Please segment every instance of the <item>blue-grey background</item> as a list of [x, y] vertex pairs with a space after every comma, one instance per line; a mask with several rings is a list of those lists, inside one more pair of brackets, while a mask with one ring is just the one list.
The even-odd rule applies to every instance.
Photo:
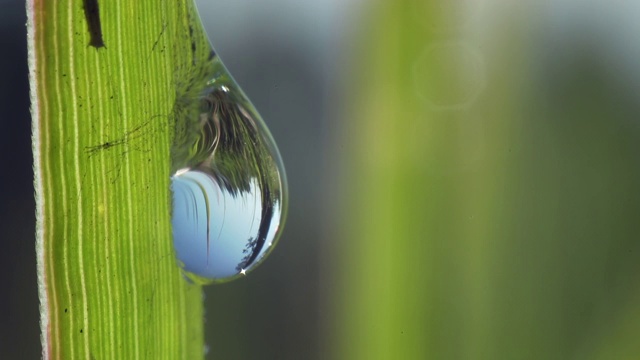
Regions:
[[323, 210], [326, 204], [325, 169], [328, 161], [326, 149], [332, 112], [334, 68], [338, 58], [336, 52], [344, 12], [338, 13], [338, 7], [347, 4], [336, 1], [294, 1], [288, 0], [256, 1], [250, 0], [228, 1], [202, 1], [197, 2], [204, 25], [216, 50], [229, 70], [263, 116], [279, 146], [287, 170], [290, 194], [289, 213], [283, 236], [277, 248], [261, 266], [244, 280], [206, 288], [206, 336], [213, 358], [242, 359], [255, 358], [258, 354], [265, 359], [313, 359], [320, 353], [320, 321], [323, 315], [321, 305], [319, 262], [325, 223]]
[[31, 146], [30, 141], [30, 124], [26, 38], [24, 2], [14, 0], [0, 0], [0, 83], [0, 106], [3, 110], [0, 116], [0, 163], [6, 174], [0, 178], [0, 243], [3, 247], [0, 251], [0, 278], [2, 282], [0, 293], [0, 359], [36, 359], [40, 357], [38, 300], [36, 279], [34, 235], [34, 208]]

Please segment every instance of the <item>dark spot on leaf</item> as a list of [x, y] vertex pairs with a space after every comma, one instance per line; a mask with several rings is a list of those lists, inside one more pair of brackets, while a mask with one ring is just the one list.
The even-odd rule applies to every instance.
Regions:
[[97, 49], [105, 46], [102, 33], [100, 17], [99, 10], [98, 0], [84, 0], [84, 10], [90, 36], [90, 40], [89, 45], [94, 47]]

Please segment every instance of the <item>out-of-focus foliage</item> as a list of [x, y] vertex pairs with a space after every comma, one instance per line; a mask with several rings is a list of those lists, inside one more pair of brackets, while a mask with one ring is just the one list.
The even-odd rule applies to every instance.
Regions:
[[542, 6], [516, 7], [492, 14], [491, 20], [474, 18], [472, 2], [399, 0], [380, 2], [367, 19], [356, 50], [344, 124], [343, 191], [340, 235], [333, 248], [339, 260], [332, 277], [339, 284], [329, 297], [333, 311], [327, 323], [328, 346], [334, 359], [640, 359], [636, 335], [640, 329], [640, 250], [638, 214], [640, 210], [639, 166], [640, 135], [639, 108], [627, 81], [613, 75], [610, 56], [596, 38], [577, 33], [559, 42], [547, 25], [548, 9]]

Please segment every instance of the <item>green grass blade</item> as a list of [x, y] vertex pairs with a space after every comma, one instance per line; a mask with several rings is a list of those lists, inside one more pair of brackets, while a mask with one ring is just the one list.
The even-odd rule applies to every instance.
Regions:
[[185, 283], [175, 262], [171, 238], [169, 174], [175, 123], [175, 108], [177, 83], [190, 74], [199, 74], [198, 64], [208, 56], [209, 46], [190, 0], [166, 2], [150, 1], [103, 1], [99, 3], [100, 28], [97, 27], [96, 9], [90, 1], [70, 0], [61, 1], [31, 0], [27, 2], [30, 73], [32, 99], [34, 168], [37, 205], [37, 247], [43, 354], [44, 359], [196, 359], [203, 357], [201, 287]]

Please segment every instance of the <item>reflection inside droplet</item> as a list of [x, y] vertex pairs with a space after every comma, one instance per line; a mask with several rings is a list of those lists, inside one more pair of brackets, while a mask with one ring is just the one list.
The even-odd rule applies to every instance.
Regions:
[[173, 207], [172, 218], [174, 245], [177, 257], [186, 275], [197, 283], [224, 282], [242, 276], [257, 266], [272, 249], [281, 231], [286, 207], [286, 183], [283, 166], [275, 143], [259, 115], [228, 73], [218, 57], [214, 55], [208, 62], [213, 77], [203, 81], [199, 95], [195, 101], [186, 96], [177, 100], [176, 139], [173, 151], [175, 169], [172, 178]]
[[263, 203], [264, 196], [255, 177], [250, 183], [248, 191], [244, 191], [234, 195], [226, 189], [220, 187], [214, 177], [200, 170], [192, 170], [173, 177], [172, 187], [174, 199], [173, 228], [176, 254], [183, 264], [183, 270], [207, 279], [224, 279], [236, 276], [249, 270], [258, 263], [269, 249], [278, 229], [281, 214], [279, 202], [271, 205]]

